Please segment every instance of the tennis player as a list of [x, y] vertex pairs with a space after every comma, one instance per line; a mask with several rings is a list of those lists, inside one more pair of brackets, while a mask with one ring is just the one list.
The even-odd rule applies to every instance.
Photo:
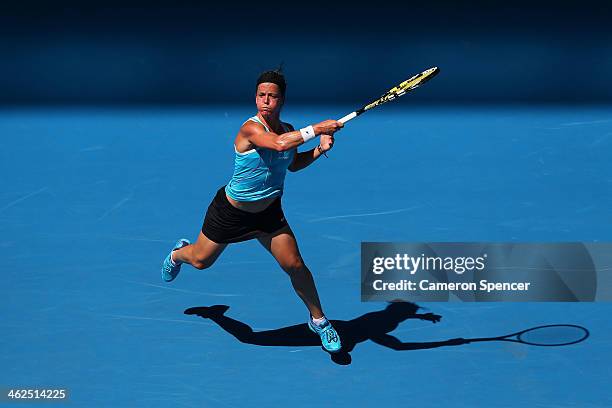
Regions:
[[[176, 278], [184, 262], [198, 269], [210, 268], [228, 244], [256, 238], [274, 257], [282, 268], [289, 276], [294, 289], [309, 310], [310, 316], [308, 323], [309, 328], [320, 336], [324, 349], [332, 353], [341, 350], [341, 341], [338, 334], [324, 314], [311, 272], [305, 264], [298, 249], [296, 238], [284, 216], [281, 203], [286, 172], [302, 170], [310, 165], [334, 146], [333, 134], [342, 128], [343, 124], [334, 120], [327, 120], [296, 131], [291, 124], [281, 122], [280, 115], [285, 100], [286, 80], [279, 70], [263, 72], [257, 80], [255, 101], [258, 113], [243, 123], [234, 141], [235, 158], [233, 176], [227, 185], [220, 188], [208, 208], [202, 228], [196, 243], [192, 244], [186, 239], [180, 239], [162, 264], [162, 280], [169, 282]], [[319, 144], [315, 149], [297, 153], [297, 147], [313, 139], [319, 135]]]

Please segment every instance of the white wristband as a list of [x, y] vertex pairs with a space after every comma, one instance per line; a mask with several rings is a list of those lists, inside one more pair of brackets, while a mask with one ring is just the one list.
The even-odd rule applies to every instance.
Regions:
[[316, 135], [313, 126], [312, 127], [311, 125], [304, 128], [300, 129], [300, 133], [305, 143], [312, 139], [316, 137]]

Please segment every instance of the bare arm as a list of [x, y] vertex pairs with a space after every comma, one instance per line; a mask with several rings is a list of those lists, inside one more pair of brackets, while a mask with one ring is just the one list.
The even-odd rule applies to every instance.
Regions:
[[[288, 168], [289, 171], [294, 172], [301, 170], [307, 167], [315, 161], [319, 157], [322, 155], [321, 151], [318, 147], [304, 152], [296, 152], [293, 160], [291, 164]], [[293, 131], [294, 129], [291, 124], [287, 124], [290, 130]]]
[[[266, 132], [262, 125], [252, 122], [247, 122], [241, 128], [237, 139], [245, 141], [249, 144], [278, 151], [285, 151], [293, 149], [305, 142], [300, 132], [295, 130], [281, 134], [280, 135], [273, 132]], [[344, 126], [341, 123], [334, 120], [328, 120], [312, 126], [316, 135], [325, 134], [332, 134]]]
[[295, 154], [294, 159], [290, 166], [288, 168], [289, 171], [295, 172], [303, 169], [307, 167], [311, 164], [323, 154], [316, 148], [303, 152], [299, 152]]

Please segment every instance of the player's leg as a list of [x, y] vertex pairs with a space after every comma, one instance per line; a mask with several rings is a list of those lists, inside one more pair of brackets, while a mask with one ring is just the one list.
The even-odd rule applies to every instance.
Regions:
[[321, 307], [319, 298], [311, 272], [304, 263], [299, 251], [296, 239], [290, 227], [287, 225], [277, 232], [260, 237], [259, 241], [275, 258], [284, 271], [289, 275], [294, 289], [298, 295], [303, 301], [309, 310], [311, 317], [308, 323], [309, 328], [320, 337], [323, 347], [327, 351], [333, 353], [338, 352], [341, 348], [341, 343], [339, 335], [324, 315]]
[[205, 269], [213, 265], [213, 264], [227, 246], [229, 244], [223, 244], [217, 243], [209, 239], [200, 231], [197, 241], [193, 244], [185, 246], [172, 252], [172, 258], [175, 263], [187, 263], [200, 270]]
[[214, 242], [208, 238], [201, 232], [196, 243], [190, 244], [188, 240], [182, 239], [177, 242], [172, 250], [163, 261], [161, 271], [161, 277], [163, 281], [170, 282], [177, 278], [183, 263], [188, 263], [199, 269], [204, 269], [211, 266], [228, 244], [221, 244]]
[[272, 254], [282, 268], [289, 276], [294, 289], [305, 304], [313, 318], [319, 318], [323, 317], [323, 313], [313, 277], [310, 271], [304, 262], [300, 254], [295, 236], [288, 225], [273, 234], [267, 234], [258, 238], [259, 242]]

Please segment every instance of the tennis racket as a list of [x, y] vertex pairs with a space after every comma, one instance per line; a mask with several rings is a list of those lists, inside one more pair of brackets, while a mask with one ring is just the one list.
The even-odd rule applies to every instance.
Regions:
[[392, 88], [381, 96], [381, 97], [370, 103], [338, 120], [343, 124], [369, 110], [375, 107], [393, 100], [416, 88], [429, 80], [439, 73], [439, 69], [436, 67], [432, 67], [404, 81], [398, 85]]
[[536, 346], [564, 346], [579, 343], [589, 337], [589, 331], [583, 327], [575, 325], [561, 324], [563, 325], [551, 325], [539, 326], [504, 336], [496, 337], [484, 338], [462, 339], [467, 343], [487, 341], [506, 341]]

